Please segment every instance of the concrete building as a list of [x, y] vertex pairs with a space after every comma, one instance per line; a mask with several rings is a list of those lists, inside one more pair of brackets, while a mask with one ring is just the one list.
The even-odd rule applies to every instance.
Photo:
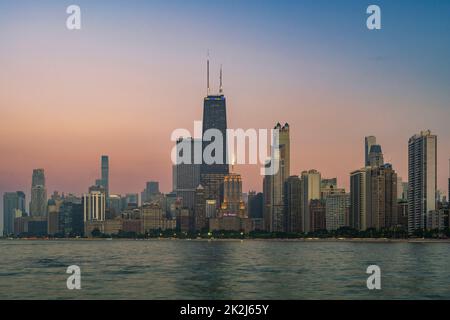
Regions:
[[301, 179], [297, 176], [291, 176], [286, 179], [285, 184], [284, 190], [285, 194], [284, 198], [285, 206], [285, 224], [284, 231], [289, 232], [301, 232], [303, 228], [302, 229], [301, 208]]
[[17, 217], [21, 217], [26, 215], [25, 208], [25, 193], [21, 191], [15, 192], [8, 192], [4, 193], [3, 198], [3, 235], [10, 235], [14, 233], [14, 219]]
[[366, 167], [361, 169], [351, 172], [350, 177], [350, 214], [349, 223], [351, 227], [360, 230], [365, 230], [369, 228], [372, 224], [370, 212], [370, 208], [371, 206], [369, 194], [370, 194], [370, 168]]
[[197, 160], [194, 156], [201, 157], [202, 139], [195, 139], [188, 137], [190, 138], [178, 139], [176, 143], [177, 157], [177, 163], [173, 165], [173, 190], [177, 196], [183, 198], [183, 205], [188, 208], [193, 209], [194, 207], [195, 190], [199, 185], [201, 181], [201, 158]]
[[369, 168], [370, 176], [370, 205], [371, 225], [366, 226], [379, 230], [386, 228], [390, 228], [398, 225], [397, 206], [397, 175], [390, 164], [386, 164], [375, 167]]
[[[263, 187], [264, 201], [264, 218], [267, 230], [271, 232], [284, 232], [286, 223], [284, 205], [285, 207], [284, 199], [285, 191], [284, 193], [285, 181], [290, 175], [290, 145], [289, 126], [287, 123], [283, 126], [278, 122], [274, 129], [278, 131], [278, 148], [275, 147], [271, 152], [272, 153], [270, 162], [266, 164], [266, 174], [264, 177]], [[275, 173], [270, 170], [269, 169], [271, 165], [275, 167], [278, 163], [278, 169]], [[276, 146], [275, 135], [272, 145]]]
[[374, 136], [366, 136], [365, 139], [365, 162], [364, 166], [370, 166], [370, 160], [369, 158], [371, 147], [376, 144], [376, 137]]
[[314, 200], [310, 201], [310, 209], [309, 207], [311, 218], [311, 226], [310, 228], [312, 232], [315, 232], [321, 230], [325, 230], [326, 228], [326, 207], [324, 202], [325, 201], [316, 199], [317, 200]]
[[210, 231], [240, 231], [246, 233], [252, 231], [252, 220], [248, 218], [244, 218], [237, 216], [225, 216], [218, 218], [213, 218], [209, 220], [209, 227]]
[[302, 232], [307, 233], [311, 232], [311, 215], [309, 210], [310, 206], [310, 202], [313, 200], [321, 200], [321, 173], [313, 169], [308, 171], [303, 171], [301, 175], [301, 218]]
[[106, 217], [105, 218], [106, 204], [106, 196], [103, 187], [94, 186], [90, 188], [89, 193], [83, 195], [84, 220], [84, 222], [93, 221], [104, 221]]
[[221, 205], [220, 212], [223, 215], [237, 215], [244, 218], [246, 214], [245, 209], [245, 205], [243, 201], [242, 194], [242, 179], [240, 174], [230, 173], [224, 177], [223, 186], [223, 201]]
[[349, 226], [350, 197], [350, 194], [332, 194], [327, 197], [325, 201], [326, 223], [326, 229], [330, 231], [336, 230], [342, 227]]
[[437, 209], [436, 197], [437, 185], [437, 136], [432, 134], [427, 130], [413, 136], [409, 139], [408, 146], [408, 212], [409, 216], [408, 223], [408, 232], [412, 233], [416, 231], [425, 229], [427, 221], [427, 214]]
[[30, 216], [47, 216], [47, 192], [45, 184], [46, 183], [44, 169], [33, 169], [32, 182], [31, 194], [30, 209]]
[[159, 190], [159, 182], [155, 181], [149, 181], [146, 183], [146, 187], [141, 193], [141, 202], [142, 204], [146, 203], [150, 203], [158, 199], [158, 196], [161, 194]]
[[193, 228], [197, 231], [200, 231], [206, 228], [208, 228], [208, 223], [206, 215], [206, 198], [205, 191], [203, 187], [204, 186], [199, 185], [196, 190], [195, 195], [194, 218], [194, 224], [195, 228]]

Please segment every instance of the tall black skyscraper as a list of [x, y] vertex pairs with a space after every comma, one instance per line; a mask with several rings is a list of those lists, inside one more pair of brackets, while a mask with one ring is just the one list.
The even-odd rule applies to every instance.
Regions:
[[[217, 129], [222, 133], [223, 143], [222, 147], [223, 149], [223, 159], [218, 163], [209, 164], [203, 163], [201, 170], [201, 174], [229, 174], [229, 167], [227, 163], [227, 143], [226, 132], [227, 128], [226, 105], [226, 100], [222, 88], [222, 68], [220, 72], [220, 85], [219, 94], [215, 95], [210, 95], [209, 78], [209, 59], [207, 65], [207, 95], [204, 99], [203, 114], [203, 136], [208, 129]], [[213, 141], [203, 141], [203, 151]], [[215, 156], [214, 152], [211, 156]]]

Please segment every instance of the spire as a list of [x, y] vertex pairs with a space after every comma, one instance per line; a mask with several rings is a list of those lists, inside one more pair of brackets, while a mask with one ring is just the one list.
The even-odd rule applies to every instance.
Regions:
[[207, 96], [209, 96], [210, 92], [209, 74], [209, 51], [208, 49], [207, 58]]
[[220, 71], [220, 86], [219, 93], [221, 94], [223, 93], [223, 89], [222, 76], [222, 66], [221, 64]]

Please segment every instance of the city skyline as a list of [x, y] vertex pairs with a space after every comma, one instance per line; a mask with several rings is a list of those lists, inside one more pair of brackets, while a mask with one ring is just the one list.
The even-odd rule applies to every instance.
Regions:
[[[382, 146], [386, 162], [393, 164], [399, 176], [407, 180], [407, 141], [415, 133], [428, 129], [438, 136], [438, 188], [447, 195], [450, 148], [449, 107], [449, 46], [441, 41], [450, 24], [442, 14], [450, 4], [442, 3], [440, 8], [399, 1], [395, 3], [381, 1], [385, 19], [384, 28], [378, 33], [369, 33], [365, 28], [364, 5], [351, 1], [345, 4], [326, 3], [339, 14], [332, 18], [310, 1], [300, 4], [288, 2], [274, 10], [273, 5], [263, 1], [256, 7], [239, 1], [237, 9], [222, 3], [215, 27], [205, 28], [195, 21], [202, 16], [210, 22], [208, 15], [216, 7], [199, 0], [181, 12], [162, 2], [136, 5], [142, 10], [121, 10], [116, 1], [106, 8], [84, 1], [78, 3], [87, 14], [80, 34], [68, 34], [64, 27], [64, 13], [53, 0], [38, 4], [25, 1], [21, 3], [1, 3], [0, 32], [8, 51], [1, 51], [0, 99], [1, 103], [0, 148], [9, 156], [0, 158], [0, 193], [22, 190], [26, 193], [27, 205], [30, 199], [31, 173], [34, 168], [46, 168], [48, 195], [55, 190], [83, 194], [98, 176], [98, 156], [106, 153], [111, 159], [110, 188], [112, 194], [139, 193], [148, 180], [160, 181], [162, 192], [170, 192], [172, 182], [170, 152], [173, 145], [169, 134], [176, 128], [192, 128], [193, 121], [202, 119], [201, 105], [205, 90], [205, 56], [209, 47], [212, 61], [211, 92], [218, 92], [219, 64], [223, 64], [228, 123], [229, 128], [271, 128], [276, 121], [287, 121], [291, 127], [291, 174], [299, 175], [304, 170], [316, 169], [325, 177], [337, 177], [339, 185], [349, 190], [349, 173], [363, 164], [362, 137], [374, 134]], [[258, 166], [236, 166], [235, 170], [242, 175], [243, 190], [263, 190]], [[163, 21], [169, 15], [185, 27], [185, 38], [176, 36], [176, 28]], [[427, 25], [411, 26], [407, 17], [421, 14]], [[128, 27], [111, 23], [121, 19], [130, 22]], [[153, 21], [158, 22], [158, 34], [152, 33]], [[28, 19], [31, 15], [41, 15], [43, 19]], [[10, 29], [18, 30], [13, 36]]]

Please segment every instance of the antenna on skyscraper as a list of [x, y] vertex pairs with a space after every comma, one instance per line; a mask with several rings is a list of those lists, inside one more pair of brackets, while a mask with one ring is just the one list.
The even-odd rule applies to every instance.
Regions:
[[209, 51], [208, 49], [207, 58], [207, 94], [209, 97], [210, 91], [209, 75]]
[[219, 93], [222, 94], [223, 92], [222, 76], [222, 64], [220, 67], [220, 86]]

